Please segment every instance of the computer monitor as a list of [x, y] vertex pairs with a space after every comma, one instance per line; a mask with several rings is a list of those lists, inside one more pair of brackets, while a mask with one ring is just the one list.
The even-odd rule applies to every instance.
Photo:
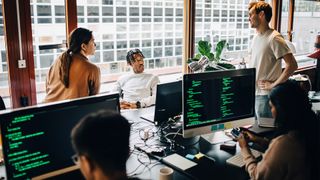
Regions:
[[191, 137], [231, 128], [238, 127], [254, 123], [255, 88], [255, 69], [242, 69], [238, 70], [216, 71], [206, 73], [186, 74], [183, 77], [183, 137]]
[[141, 118], [155, 123], [155, 125], [160, 125], [164, 122], [168, 121], [168, 119], [178, 115], [182, 115], [182, 81], [180, 80], [181, 81], [177, 81], [159, 84], [157, 86], [156, 100], [154, 110], [154, 112], [141, 115]]
[[181, 115], [182, 113], [182, 80], [163, 84], [158, 84], [157, 89], [156, 99], [155, 110], [155, 124], [157, 124], [161, 125], [161, 123], [166, 121], [170, 118], [173, 118], [174, 116]]
[[93, 112], [104, 109], [108, 109], [116, 111], [120, 113], [119, 98], [119, 94], [111, 94], [107, 95], [102, 95], [92, 96], [84, 98], [56, 103], [46, 105], [20, 109], [0, 115], [1, 123], [1, 133], [3, 145], [3, 151], [6, 170], [7, 179], [42, 179], [49, 176], [76, 169], [71, 157], [74, 153], [72, 148], [70, 136], [72, 128], [86, 115]]

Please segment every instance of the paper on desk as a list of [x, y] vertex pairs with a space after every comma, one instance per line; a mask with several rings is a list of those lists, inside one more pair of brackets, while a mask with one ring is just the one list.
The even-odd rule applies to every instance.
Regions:
[[192, 167], [197, 165], [198, 164], [181, 156], [175, 153], [175, 154], [170, 155], [164, 158], [163, 157], [163, 161], [182, 170], [186, 170]]

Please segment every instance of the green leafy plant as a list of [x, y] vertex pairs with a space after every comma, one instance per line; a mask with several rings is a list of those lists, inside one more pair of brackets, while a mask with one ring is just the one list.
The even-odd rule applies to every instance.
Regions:
[[[198, 49], [199, 53], [195, 55], [196, 56], [192, 59], [195, 61], [200, 60], [202, 56], [206, 57], [209, 61], [214, 62], [215, 62], [216, 65], [221, 66], [225, 69], [235, 69], [235, 68], [232, 64], [226, 63], [221, 63], [221, 55], [225, 47], [226, 48], [228, 45], [228, 43], [224, 40], [219, 41], [216, 46], [215, 49], [215, 53], [211, 52], [212, 46], [210, 42], [201, 40], [198, 43]], [[219, 70], [220, 69], [209, 65], [205, 68], [205, 71]]]

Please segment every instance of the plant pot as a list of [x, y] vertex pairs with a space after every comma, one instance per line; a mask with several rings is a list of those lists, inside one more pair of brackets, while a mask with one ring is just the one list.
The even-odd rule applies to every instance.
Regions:
[[229, 69], [235, 69], [237, 68], [233, 65], [228, 63], [218, 63], [218, 65], [224, 68]]

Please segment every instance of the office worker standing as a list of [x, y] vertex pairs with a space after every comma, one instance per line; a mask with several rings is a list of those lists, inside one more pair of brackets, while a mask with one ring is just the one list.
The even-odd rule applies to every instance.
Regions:
[[[245, 162], [247, 171], [252, 179], [271, 180], [308, 180], [319, 179], [320, 167], [319, 162], [320, 142], [320, 128], [319, 130], [320, 121], [312, 109], [306, 92], [294, 81], [287, 81], [286, 83], [280, 84], [273, 88], [270, 94], [270, 104], [272, 115], [275, 119], [276, 130], [275, 138], [269, 143], [265, 138], [261, 138], [248, 132], [243, 132], [238, 141], [241, 148], [241, 152]], [[254, 158], [247, 144], [247, 141], [251, 141], [255, 143], [264, 145], [268, 148], [263, 155], [263, 159], [259, 162]]]
[[73, 157], [76, 164], [80, 166], [80, 170], [87, 180], [117, 180], [138, 179], [136, 178], [131, 178], [127, 177], [126, 168], [126, 162], [129, 156], [130, 150], [129, 145], [130, 125], [126, 119], [116, 112], [108, 111], [99, 111], [99, 112], [90, 114], [81, 120], [72, 130], [71, 137], [73, 147], [76, 153]]
[[96, 46], [93, 38], [92, 31], [84, 28], [76, 28], [71, 34], [69, 39], [69, 43], [68, 50], [58, 57], [50, 68], [47, 76], [46, 85], [46, 93], [45, 102], [50, 102], [81, 97], [98, 94], [100, 87], [100, 69], [95, 65], [88, 60], [88, 55], [94, 55]]
[[139, 49], [129, 50], [126, 57], [127, 63], [129, 65], [132, 67], [132, 73], [124, 75], [119, 78], [116, 83], [113, 91], [116, 91], [120, 93], [122, 97], [122, 101], [120, 103], [121, 109], [128, 109], [146, 107], [150, 106], [155, 104], [156, 89], [160, 79], [156, 76], [148, 73], [144, 73], [144, 55]]
[[[271, 112], [268, 103], [268, 95], [271, 89], [276, 86], [276, 85], [286, 81], [293, 73], [297, 68], [297, 64], [295, 59], [281, 34], [275, 30], [270, 28], [269, 25], [272, 15], [272, 10], [271, 6], [267, 3], [263, 1], [253, 2], [249, 4], [249, 20], [251, 27], [256, 29], [256, 34], [252, 42], [250, 50], [249, 49], [250, 59], [249, 66], [256, 69], [257, 74], [256, 75], [256, 114], [257, 118], [262, 117], [271, 117]], [[284, 59], [285, 64], [285, 68], [282, 72], [281, 63], [281, 59]]]

